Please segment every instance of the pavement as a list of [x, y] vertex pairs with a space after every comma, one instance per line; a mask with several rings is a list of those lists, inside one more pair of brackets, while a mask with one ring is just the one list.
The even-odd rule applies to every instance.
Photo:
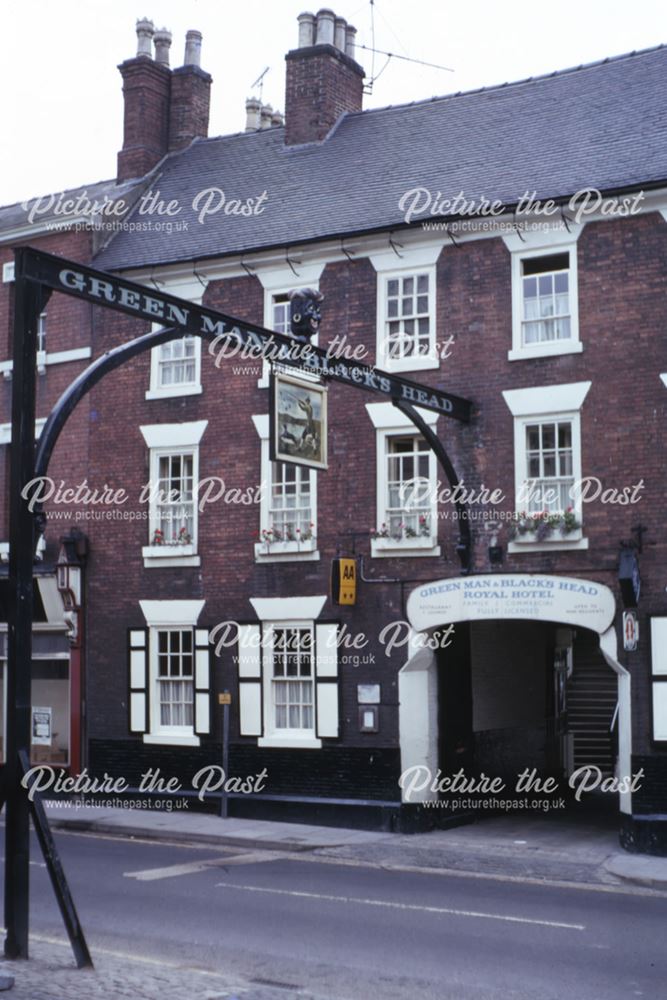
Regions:
[[131, 837], [178, 843], [199, 843], [221, 848], [230, 847], [293, 853], [303, 852], [348, 863], [407, 870], [436, 870], [480, 877], [531, 880], [564, 884], [605, 885], [629, 883], [667, 892], [667, 858], [627, 853], [619, 846], [616, 815], [593, 809], [570, 809], [558, 814], [514, 814], [490, 817], [464, 826], [408, 835], [270, 821], [219, 817], [199, 812], [115, 808], [65, 801], [47, 804], [46, 811], [53, 828], [120, 837]]

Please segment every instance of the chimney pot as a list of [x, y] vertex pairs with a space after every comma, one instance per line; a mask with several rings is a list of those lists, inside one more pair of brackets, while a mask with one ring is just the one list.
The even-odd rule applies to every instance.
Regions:
[[323, 8], [318, 11], [316, 23], [316, 38], [315, 45], [328, 44], [333, 46], [334, 42], [334, 28], [335, 14], [331, 9]]
[[186, 34], [185, 52], [184, 59], [184, 65], [188, 65], [200, 67], [201, 59], [202, 33], [197, 30], [189, 30]]
[[351, 25], [347, 25], [345, 32], [345, 54], [352, 59], [356, 59], [355, 54], [357, 28]]
[[282, 113], [276, 110], [273, 113], [271, 117], [271, 123], [272, 127], [282, 127], [284, 124], [284, 119]]
[[336, 17], [334, 24], [334, 44], [340, 51], [345, 52], [346, 50], [346, 31], [347, 23], [345, 19], [341, 17]]
[[260, 129], [262, 130], [270, 128], [273, 112], [272, 106], [268, 104], [261, 107], [260, 118]]
[[309, 47], [313, 45], [315, 41], [315, 15], [310, 12], [304, 12], [297, 17], [299, 26], [298, 47], [300, 48]]
[[137, 43], [137, 57], [144, 56], [152, 59], [152, 40], [154, 33], [154, 24], [149, 18], [137, 19], [136, 25]]
[[155, 61], [160, 64], [169, 67], [169, 51], [172, 40], [171, 32], [163, 28], [154, 33], [153, 39], [155, 46]]
[[257, 131], [260, 127], [261, 102], [256, 98], [248, 98], [245, 103], [246, 111], [246, 121], [245, 132]]

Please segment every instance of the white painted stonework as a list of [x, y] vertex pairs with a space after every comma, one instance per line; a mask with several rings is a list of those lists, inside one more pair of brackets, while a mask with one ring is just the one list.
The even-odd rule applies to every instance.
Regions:
[[613, 622], [615, 611], [615, 599], [610, 589], [594, 581], [558, 576], [527, 574], [492, 574], [494, 575], [451, 578], [426, 584], [412, 591], [407, 602], [407, 616], [412, 627], [421, 631], [457, 622], [500, 619], [549, 621], [588, 628], [602, 635]]

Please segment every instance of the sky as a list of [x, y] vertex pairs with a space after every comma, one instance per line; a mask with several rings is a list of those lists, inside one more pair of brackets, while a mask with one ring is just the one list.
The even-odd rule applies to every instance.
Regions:
[[[135, 21], [143, 16], [172, 31], [171, 67], [182, 65], [186, 30], [196, 28], [203, 32], [202, 67], [213, 75], [210, 136], [242, 131], [245, 123], [245, 99], [254, 93], [252, 84], [267, 66], [262, 99], [282, 111], [284, 107], [285, 52], [297, 45], [297, 15], [304, 10], [318, 10], [303, 0], [3, 0], [0, 8], [0, 36], [4, 44], [0, 67], [2, 135], [9, 138], [0, 158], [0, 204], [8, 204], [115, 176], [116, 153], [122, 144], [122, 93], [118, 64], [136, 53]], [[333, 10], [358, 28], [358, 43], [450, 68], [453, 73], [358, 50], [358, 59], [370, 77], [373, 66], [376, 78], [363, 106], [380, 107], [516, 80], [667, 42], [667, 4], [662, 0], [564, 0], [554, 4], [528, 0], [333, 0]]]

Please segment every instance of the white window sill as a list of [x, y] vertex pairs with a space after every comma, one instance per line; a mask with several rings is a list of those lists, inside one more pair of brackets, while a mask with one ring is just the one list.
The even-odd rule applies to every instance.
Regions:
[[508, 554], [515, 554], [521, 552], [539, 552], [568, 550], [573, 551], [587, 550], [589, 546], [589, 539], [583, 537], [581, 530], [564, 535], [557, 531], [551, 536], [541, 540], [536, 540], [533, 533], [528, 533], [523, 536], [518, 536], [508, 543]]
[[156, 399], [173, 398], [201, 394], [203, 390], [201, 385], [188, 385], [186, 386], [174, 386], [166, 388], [152, 389], [147, 390], [145, 394], [145, 399], [150, 400]]
[[147, 744], [156, 745], [183, 746], [197, 747], [200, 746], [200, 737], [193, 735], [181, 735], [165, 733], [157, 733], [143, 734], [143, 742]]
[[508, 351], [508, 360], [512, 361], [519, 360], [527, 360], [535, 358], [566, 355], [583, 352], [583, 344], [579, 341], [558, 341], [541, 343], [530, 346], [526, 346], [519, 348], [514, 348]]
[[190, 545], [152, 545], [142, 547], [142, 555], [145, 568], [158, 567], [198, 566], [202, 563], [196, 551], [196, 546]]
[[295, 561], [293, 560], [310, 561], [319, 560], [320, 555], [316, 548], [316, 539], [310, 539], [303, 542], [290, 541], [280, 542], [273, 542], [269, 544], [263, 542], [255, 544], [255, 559], [262, 562]]
[[425, 356], [415, 356], [402, 359], [392, 359], [386, 358], [382, 359], [381, 370], [388, 373], [413, 372], [439, 369], [440, 365], [439, 361], [433, 357]]
[[258, 747], [273, 748], [316, 749], [321, 748], [322, 744], [321, 740], [312, 736], [277, 736], [259, 737], [257, 743]]
[[431, 537], [416, 537], [402, 540], [397, 540], [389, 538], [383, 538], [371, 539], [371, 556], [375, 558], [406, 557], [422, 557], [439, 556], [441, 552], [440, 548]]

